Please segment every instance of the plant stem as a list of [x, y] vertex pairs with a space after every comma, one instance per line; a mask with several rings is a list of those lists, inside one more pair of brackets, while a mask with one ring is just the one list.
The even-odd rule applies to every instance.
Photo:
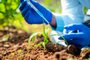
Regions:
[[62, 37], [65, 42], [67, 46], [68, 44], [68, 43], [64, 37], [62, 35]]

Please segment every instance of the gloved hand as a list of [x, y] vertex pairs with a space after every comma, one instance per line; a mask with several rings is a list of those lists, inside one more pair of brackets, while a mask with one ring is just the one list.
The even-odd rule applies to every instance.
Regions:
[[[45, 23], [47, 24], [47, 22], [44, 21], [43, 18], [39, 16], [33, 8], [29, 5], [27, 0], [20, 0], [20, 4], [19, 8], [22, 14], [26, 21], [30, 24], [39, 24], [43, 23], [43, 20], [44, 22]], [[41, 5], [37, 2], [34, 0], [30, 0], [31, 3], [40, 11], [49, 22], [51, 22], [52, 18], [52, 13]]]
[[73, 44], [80, 48], [84, 47], [89, 45], [90, 47], [90, 28], [86, 26], [83, 24], [72, 24], [74, 25], [66, 26], [65, 28], [63, 34], [64, 32], [64, 37], [67, 41], [69, 44]]

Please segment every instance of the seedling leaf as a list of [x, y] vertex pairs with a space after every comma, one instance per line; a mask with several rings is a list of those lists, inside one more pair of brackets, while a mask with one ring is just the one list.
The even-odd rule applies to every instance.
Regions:
[[36, 37], [39, 33], [40, 32], [35, 32], [37, 33], [33, 33], [29, 38], [28, 42], [29, 46], [31, 41], [34, 42]]

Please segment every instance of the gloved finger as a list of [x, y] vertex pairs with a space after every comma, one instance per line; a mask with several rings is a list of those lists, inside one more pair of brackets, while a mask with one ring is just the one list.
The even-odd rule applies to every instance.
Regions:
[[44, 10], [40, 9], [44, 7], [36, 1], [34, 0], [30, 0], [30, 1], [38, 10], [42, 12]]
[[[45, 14], [45, 12], [43, 12], [47, 10], [47, 9], [36, 1], [34, 0], [30, 0], [30, 1], [38, 10], [44, 14]], [[48, 10], [48, 11], [49, 11], [50, 10]]]
[[81, 40], [83, 39], [75, 39], [73, 40], [67, 40], [68, 44], [72, 44], [79, 48], [82, 48], [83, 47], [82, 43], [83, 44]]
[[42, 14], [40, 15], [44, 14], [42, 15], [48, 20], [46, 21], [43, 19], [41, 19], [45, 21], [42, 21], [47, 24], [48, 24], [47, 21], [50, 22], [51, 22], [53, 15], [50, 11], [37, 2], [33, 0], [28, 1], [31, 2]]
[[27, 7], [21, 11], [21, 12], [24, 17], [29, 10], [28, 7]]
[[65, 28], [63, 31], [63, 34], [67, 34], [68, 32]]
[[19, 7], [20, 11], [22, 11], [25, 7], [27, 5], [27, 1], [25, 1], [21, 3]]
[[[31, 7], [28, 3], [29, 2], [25, 1], [24, 2], [20, 8], [22, 15], [25, 16], [28, 11], [32, 11], [33, 13], [35, 12]], [[29, 13], [29, 15], [30, 15], [30, 14]], [[33, 12], [33, 11], [34, 11], [34, 12]]]
[[[21, 11], [23, 16], [25, 16], [27, 12], [32, 10], [31, 5], [30, 7], [27, 3], [26, 1], [27, 6], [26, 4], [24, 8], [22, 11]], [[32, 12], [33, 12], [34, 11], [32, 11]]]
[[24, 17], [26, 21], [26, 22], [30, 23], [29, 19], [30, 21], [31, 19], [31, 15], [30, 17], [31, 12], [29, 11], [27, 11]]
[[25, 0], [20, 0], [20, 4], [21, 3]]
[[82, 24], [71, 24], [67, 26], [65, 26], [65, 29], [70, 30], [82, 30], [82, 26], [83, 28]]
[[90, 43], [90, 41], [88, 41], [82, 38], [83, 39], [75, 39], [68, 42], [76, 45], [86, 46], [84, 45], [88, 46]]
[[72, 33], [68, 34], [64, 34], [64, 36], [63, 37], [68, 40], [73, 39], [71, 40], [75, 39], [78, 39], [79, 37], [79, 39], [84, 37], [83, 34], [84, 33]]
[[[30, 24], [40, 24], [44, 21], [42, 19], [42, 17], [41, 17], [37, 14], [36, 14], [35, 10], [31, 9], [32, 10], [27, 11], [24, 17], [25, 17], [25, 20]], [[34, 17], [39, 17], [37, 19], [35, 18], [31, 18]], [[42, 20], [42, 21], [38, 21], [36, 20], [40, 20], [38, 19]], [[31, 21], [32, 20], [34, 21]]]

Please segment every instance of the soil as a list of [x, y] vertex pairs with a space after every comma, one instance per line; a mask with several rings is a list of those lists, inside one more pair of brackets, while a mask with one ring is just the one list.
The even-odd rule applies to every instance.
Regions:
[[46, 43], [46, 48], [45, 50], [42, 46], [34, 47], [34, 45], [40, 43], [42, 40], [43, 42], [43, 36], [37, 36], [37, 39], [36, 37], [35, 42], [30, 44], [29, 46], [28, 41], [28, 40], [31, 34], [32, 33], [28, 33], [22, 30], [19, 30], [14, 27], [5, 27], [5, 28], [0, 30], [0, 60], [43, 60], [41, 59], [46, 60], [84, 60], [88, 58], [89, 58], [90, 54], [90, 50], [89, 49], [85, 49], [82, 51], [81, 51], [74, 46], [75, 45], [70, 45], [67, 47], [62, 46], [55, 44], [54, 44], [50, 42], [47, 44]]

